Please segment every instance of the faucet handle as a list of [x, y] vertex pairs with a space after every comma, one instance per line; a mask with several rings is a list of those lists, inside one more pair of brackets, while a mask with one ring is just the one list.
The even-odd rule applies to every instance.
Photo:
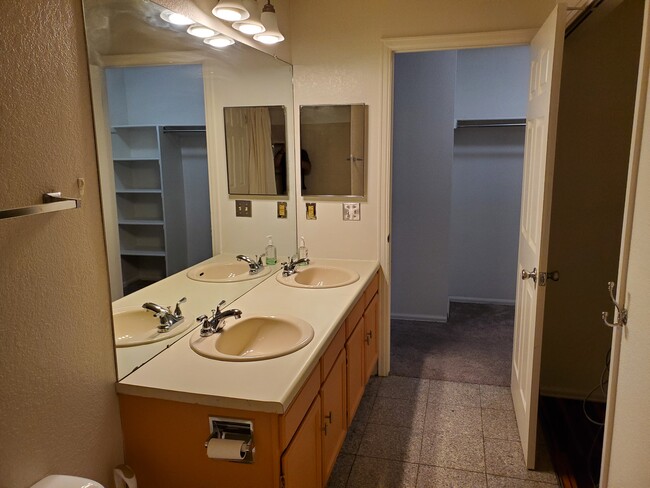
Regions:
[[[257, 264], [260, 266], [263, 266], [263, 259], [266, 255], [266, 253], [262, 253], [257, 260]], [[257, 256], [256, 257], [257, 259]]]
[[200, 335], [203, 337], [207, 337], [213, 333], [210, 322], [207, 316], [206, 315], [202, 315], [198, 317], [195, 319], [201, 323]]
[[212, 309], [213, 315], [220, 312], [221, 307], [225, 305], [226, 304], [226, 300], [221, 300], [216, 307], [217, 308], [213, 310]]
[[175, 307], [174, 314], [176, 317], [180, 317], [182, 316], [182, 312], [180, 308], [180, 304], [184, 303], [188, 300], [187, 299], [186, 297], [182, 297], [182, 298], [178, 300]]

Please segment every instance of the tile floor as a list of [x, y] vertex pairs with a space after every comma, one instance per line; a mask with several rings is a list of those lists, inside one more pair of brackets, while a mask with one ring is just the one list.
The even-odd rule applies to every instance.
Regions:
[[538, 470], [528, 471], [524, 464], [509, 388], [503, 387], [395, 376], [382, 378], [373, 377], [366, 388], [366, 392], [350, 429], [328, 484], [328, 488], [548, 488], [559, 485], [544, 445], [538, 448]]

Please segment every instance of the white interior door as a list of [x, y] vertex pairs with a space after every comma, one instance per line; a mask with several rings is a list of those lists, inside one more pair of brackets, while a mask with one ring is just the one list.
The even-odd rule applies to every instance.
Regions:
[[517, 285], [511, 385], [511, 389], [524, 456], [528, 469], [534, 469], [537, 427], [538, 401], [545, 289], [543, 273], [546, 272], [553, 172], [555, 153], [557, 115], [566, 8], [564, 4], [559, 4], [531, 41], [531, 63], [529, 96], [527, 116], [518, 261], [518, 271], [521, 275]]

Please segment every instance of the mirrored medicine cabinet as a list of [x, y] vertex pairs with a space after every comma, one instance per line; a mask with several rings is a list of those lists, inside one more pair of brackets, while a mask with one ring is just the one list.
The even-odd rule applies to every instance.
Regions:
[[302, 192], [302, 196], [319, 197], [328, 197], [332, 199], [362, 199], [366, 197], [367, 162], [366, 153], [367, 139], [366, 135], [367, 107], [364, 103], [351, 105], [317, 105], [300, 107], [300, 147], [301, 160], [300, 164]]
[[[159, 17], [164, 8], [147, 0], [83, 0], [104, 222], [112, 299], [140, 305], [147, 300], [170, 306], [187, 291], [163, 291], [155, 286], [162, 278], [185, 273], [187, 268], [218, 254], [262, 254], [268, 235], [273, 235], [280, 256], [294, 254], [296, 246], [295, 191], [293, 184], [293, 111], [284, 109], [293, 103], [292, 66], [240, 42], [223, 49], [214, 49], [186, 33], [185, 27], [172, 26]], [[264, 153], [271, 153], [273, 170], [263, 176], [271, 190], [241, 192], [253, 201], [253, 218], [235, 218], [235, 198], [229, 194], [229, 168], [226, 163], [225, 107], [253, 107], [268, 113], [271, 134], [265, 134]], [[141, 346], [116, 348], [118, 379], [123, 377], [180, 338], [181, 336]], [[208, 286], [216, 304], [223, 299], [227, 305], [260, 283], [261, 279], [235, 283], [191, 284], [184, 310], [189, 320], [208, 310], [194, 310], [191, 298], [192, 286]], [[287, 203], [288, 218], [275, 218], [276, 202], [270, 196]], [[276, 173], [275, 159], [281, 146], [285, 148], [284, 167]], [[254, 142], [233, 139], [231, 146], [255, 146]], [[260, 179], [255, 166], [247, 168], [249, 180]]]

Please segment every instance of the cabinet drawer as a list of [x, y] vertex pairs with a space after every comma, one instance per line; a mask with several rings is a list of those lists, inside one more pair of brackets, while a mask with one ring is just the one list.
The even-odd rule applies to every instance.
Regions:
[[364, 293], [359, 299], [349, 314], [346, 319], [345, 325], [346, 329], [346, 339], [349, 338], [362, 316], [365, 309], [365, 302]]
[[281, 451], [285, 449], [302, 421], [309, 407], [318, 393], [321, 385], [320, 371], [320, 367], [317, 366], [311, 374], [309, 378], [289, 407], [286, 413], [280, 417], [280, 447]]
[[321, 359], [321, 377], [322, 381], [325, 381], [340, 352], [345, 347], [346, 335], [346, 329], [345, 324], [341, 324], [338, 331]]

